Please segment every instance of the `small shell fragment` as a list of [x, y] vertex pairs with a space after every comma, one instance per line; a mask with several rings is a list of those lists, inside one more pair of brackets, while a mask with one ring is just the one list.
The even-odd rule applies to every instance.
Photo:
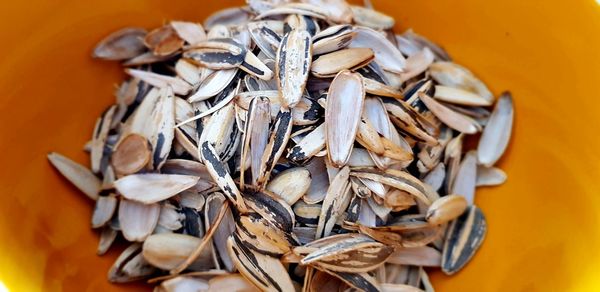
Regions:
[[507, 176], [505, 172], [498, 168], [491, 167], [477, 166], [477, 173], [476, 186], [480, 187], [481, 186], [495, 186], [503, 184], [507, 180]]
[[188, 22], [180, 21], [171, 21], [170, 24], [178, 35], [181, 38], [191, 45], [195, 45], [205, 40], [206, 40], [207, 36], [203, 26], [197, 23]]
[[161, 207], [161, 209], [159, 218], [158, 225], [162, 227], [172, 231], [177, 230], [183, 227], [183, 223], [182, 223], [185, 219], [185, 214], [180, 212], [177, 207], [169, 203], [164, 203]]
[[153, 51], [154, 55], [161, 56], [171, 55], [183, 47], [184, 41], [177, 33], [174, 28], [170, 25], [165, 25], [150, 32], [145, 36], [144, 40], [144, 44]]

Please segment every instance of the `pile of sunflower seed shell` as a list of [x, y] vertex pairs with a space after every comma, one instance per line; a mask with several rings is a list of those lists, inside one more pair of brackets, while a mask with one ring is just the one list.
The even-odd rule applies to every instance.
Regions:
[[[91, 140], [85, 147], [91, 158], [90, 169], [54, 152], [47, 157], [61, 173], [95, 203], [91, 224], [101, 234], [97, 254], [104, 255], [120, 235], [131, 244], [123, 251], [107, 274], [111, 283], [144, 280], [158, 284], [155, 291], [340, 291], [350, 289], [365, 291], [434, 291], [425, 269], [439, 267], [448, 275], [458, 272], [471, 259], [483, 241], [487, 227], [484, 215], [474, 203], [475, 188], [502, 184], [507, 179], [503, 171], [494, 167], [507, 147], [512, 129], [513, 109], [510, 93], [504, 93], [497, 99], [473, 73], [454, 62], [442, 48], [409, 30], [401, 34], [393, 33], [394, 19], [370, 8], [350, 5], [341, 0], [308, 0], [304, 1], [248, 0], [246, 6], [217, 11], [203, 23], [173, 21], [151, 31], [127, 27], [104, 38], [92, 53], [95, 58], [121, 61], [129, 77], [116, 91], [116, 101], [98, 117]], [[467, 149], [466, 139], [475, 140], [481, 134], [476, 149]]]

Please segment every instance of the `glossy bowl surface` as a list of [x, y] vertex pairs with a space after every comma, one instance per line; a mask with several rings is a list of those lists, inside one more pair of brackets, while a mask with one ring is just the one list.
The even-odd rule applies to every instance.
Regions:
[[[373, 0], [375, 7], [397, 18], [397, 32], [410, 27], [444, 46], [456, 61], [470, 68], [485, 81], [496, 95], [507, 89], [512, 91], [517, 109], [513, 140], [501, 166], [510, 177], [502, 187], [479, 189], [476, 201], [488, 217], [489, 231], [483, 247], [465, 269], [453, 277], [447, 277], [438, 272], [432, 275], [437, 291], [600, 291], [600, 134], [600, 101], [596, 87], [600, 82], [600, 6], [592, 0], [555, 1], [405, 0], [399, 1]], [[108, 33], [125, 26], [155, 27], [168, 20], [177, 19], [201, 21], [210, 13], [226, 6], [239, 5], [241, 1], [182, 0], [178, 1], [150, 0], [57, 1], [33, 0], [6, 2], [0, 12], [0, 160], [0, 281], [12, 291], [147, 291], [150, 287], [141, 285], [111, 285], [106, 280], [107, 270], [118, 254], [115, 250], [102, 257], [95, 256], [98, 235], [88, 227], [93, 204], [57, 174], [46, 161], [48, 151], [58, 151], [80, 162], [88, 163], [82, 146], [91, 135], [95, 119], [112, 100], [115, 87], [124, 76], [118, 64], [93, 60], [90, 53], [96, 42]]]

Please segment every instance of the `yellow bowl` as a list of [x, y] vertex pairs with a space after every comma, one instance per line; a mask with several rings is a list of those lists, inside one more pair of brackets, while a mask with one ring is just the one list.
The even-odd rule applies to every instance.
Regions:
[[[516, 119], [512, 144], [500, 165], [510, 177], [504, 186], [478, 190], [476, 202], [488, 216], [489, 232], [483, 246], [468, 266], [454, 277], [447, 277], [438, 272], [433, 273], [433, 282], [439, 291], [600, 291], [600, 216], [599, 153], [600, 105], [595, 87], [600, 80], [600, 6], [592, 0], [554, 1], [405, 0], [399, 1], [373, 1], [376, 8], [397, 18], [397, 32], [410, 28], [442, 44], [458, 62], [472, 69], [497, 93], [509, 88], [514, 94]], [[113, 101], [114, 86], [124, 77], [119, 64], [92, 60], [89, 53], [100, 38], [123, 26], [155, 27], [170, 19], [202, 20], [211, 12], [226, 6], [237, 5], [242, 1], [213, 1], [191, 0], [170, 1], [148, 0], [61, 1], [34, 0], [5, 2], [0, 12], [1, 41], [0, 54], [0, 147], [2, 165], [0, 173], [0, 282], [11, 291], [117, 291], [151, 289], [142, 285], [111, 285], [106, 280], [107, 270], [118, 254], [114, 250], [104, 257], [95, 256], [98, 234], [91, 230], [89, 222], [93, 204], [56, 173], [46, 161], [46, 152], [58, 151], [80, 162], [88, 161], [81, 147], [90, 137], [96, 116]]]

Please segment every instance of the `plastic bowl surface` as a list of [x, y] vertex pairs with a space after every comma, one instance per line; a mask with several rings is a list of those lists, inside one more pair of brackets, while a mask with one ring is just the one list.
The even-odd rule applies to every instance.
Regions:
[[[482, 248], [464, 270], [450, 278], [436, 271], [432, 276], [437, 291], [600, 291], [600, 99], [597, 87], [600, 83], [600, 6], [593, 0], [553, 1], [407, 0], [397, 1], [373, 0], [375, 8], [397, 18], [397, 33], [409, 28], [443, 45], [457, 62], [471, 69], [497, 94], [507, 89], [512, 91], [516, 108], [515, 126], [511, 146], [500, 164], [510, 178], [502, 187], [478, 189], [476, 200], [487, 216], [489, 231]], [[93, 204], [50, 167], [45, 157], [48, 152], [57, 151], [87, 165], [88, 157], [81, 148], [90, 137], [96, 117], [113, 101], [113, 91], [124, 75], [119, 64], [94, 60], [89, 56], [96, 42], [109, 33], [124, 26], [140, 26], [150, 29], [172, 19], [201, 21], [210, 13], [226, 6], [240, 5], [241, 1], [182, 0], [178, 1], [149, 0], [57, 1], [7, 1], [0, 10], [0, 129], [0, 280], [11, 291], [149, 291], [151, 287], [138, 284], [112, 285], [106, 281], [107, 271], [121, 249], [114, 249], [102, 258], [95, 255], [98, 234], [89, 228]]]

